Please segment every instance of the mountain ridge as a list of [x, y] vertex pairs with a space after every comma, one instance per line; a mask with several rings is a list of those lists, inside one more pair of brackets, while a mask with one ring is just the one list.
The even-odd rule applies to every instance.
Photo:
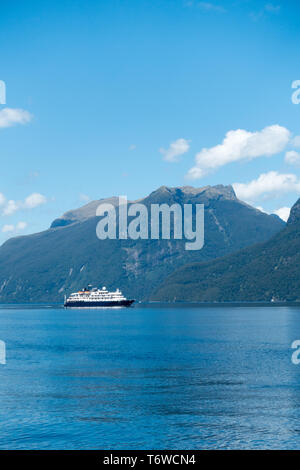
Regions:
[[0, 248], [0, 302], [39, 302], [60, 301], [65, 293], [77, 290], [88, 283], [103, 284], [110, 288], [118, 287], [123, 290], [125, 295], [146, 301], [151, 294], [166, 277], [179, 267], [191, 262], [205, 261], [231, 253], [251, 244], [268, 239], [286, 225], [281, 221], [256, 209], [237, 199], [232, 187], [218, 185], [214, 187], [194, 188], [190, 187], [176, 188], [161, 187], [140, 200], [148, 207], [153, 203], [182, 204], [190, 203], [194, 204], [201, 203], [205, 205], [205, 243], [202, 250], [192, 252], [185, 250], [186, 239], [178, 240], [99, 240], [96, 236], [96, 227], [99, 220], [93, 213], [100, 202], [112, 201], [118, 212], [118, 198], [99, 199], [76, 210], [68, 211], [46, 230], [36, 234], [9, 239]]
[[300, 301], [300, 198], [292, 208], [286, 227], [275, 235], [269, 240], [244, 249], [240, 251], [212, 261], [187, 265], [181, 267], [168, 276], [151, 298], [155, 300], [168, 301], [173, 300], [218, 302], [249, 301]]
[[[161, 198], [164, 193], [174, 194], [177, 191], [181, 191], [186, 194], [195, 196], [207, 191], [212, 199], [216, 194], [233, 199], [237, 199], [234, 191], [231, 185], [226, 186], [220, 185], [214, 186], [206, 186], [199, 188], [195, 188], [191, 186], [175, 187], [162, 186], [155, 190], [147, 196], [133, 201], [129, 200], [127, 204], [147, 202], [148, 199], [155, 197]], [[49, 228], [54, 228], [58, 226], [62, 226], [79, 221], [82, 221], [95, 216], [97, 207], [102, 203], [108, 203], [118, 207], [119, 200], [117, 196], [110, 197], [92, 201], [77, 209], [67, 211], [60, 217], [54, 220]]]

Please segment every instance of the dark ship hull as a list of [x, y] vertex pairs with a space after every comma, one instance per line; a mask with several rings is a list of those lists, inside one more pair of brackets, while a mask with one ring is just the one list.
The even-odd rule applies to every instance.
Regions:
[[131, 306], [134, 301], [135, 300], [129, 300], [125, 299], [125, 300], [116, 301], [110, 300], [112, 301], [68, 301], [68, 300], [64, 303], [64, 307], [83, 307], [87, 308], [92, 307], [127, 307]]

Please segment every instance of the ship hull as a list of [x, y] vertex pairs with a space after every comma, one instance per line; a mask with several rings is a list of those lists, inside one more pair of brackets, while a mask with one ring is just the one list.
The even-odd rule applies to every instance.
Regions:
[[135, 300], [129, 300], [125, 299], [127, 300], [113, 301], [67, 301], [64, 303], [64, 307], [82, 307], [86, 308], [93, 307], [127, 307], [131, 306], [134, 301]]

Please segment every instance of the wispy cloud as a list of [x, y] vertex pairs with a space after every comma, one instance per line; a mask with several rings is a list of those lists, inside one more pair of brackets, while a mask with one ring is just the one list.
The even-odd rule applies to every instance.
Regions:
[[25, 200], [23, 204], [23, 207], [26, 209], [31, 209], [39, 206], [46, 203], [47, 201], [46, 197], [43, 195], [39, 193], [32, 193], [32, 194], [28, 196]]
[[209, 2], [201, 2], [203, 1], [197, 3], [197, 5], [198, 7], [205, 11], [211, 11], [221, 13], [225, 13], [226, 11], [227, 10], [223, 7], [219, 5]]
[[290, 214], [291, 208], [287, 207], [283, 207], [274, 211], [273, 213], [277, 215], [283, 220], [286, 222], [288, 219]]
[[270, 172], [262, 174], [257, 178], [247, 183], [234, 183], [233, 187], [239, 199], [252, 203], [262, 197], [265, 199], [280, 195], [286, 193], [300, 193], [300, 179], [294, 174], [282, 174], [276, 171], [270, 171]]
[[16, 229], [22, 231], [20, 230], [24, 230], [27, 226], [29, 224], [25, 223], [27, 222], [21, 221], [17, 223], [16, 228]]
[[17, 233], [21, 232], [25, 229], [26, 229], [28, 224], [26, 222], [22, 221], [21, 221], [16, 224], [17, 225], [9, 224], [5, 224], [2, 228], [2, 233]]
[[281, 7], [279, 4], [268, 3], [264, 5], [259, 11], [250, 13], [250, 17], [255, 21], [256, 21], [263, 17], [264, 15], [269, 14], [279, 14]]
[[2, 215], [11, 215], [15, 213], [19, 208], [19, 204], [16, 201], [12, 200], [8, 200], [5, 204], [5, 206], [2, 213], [4, 214]]
[[285, 157], [285, 162], [291, 165], [299, 166], [300, 164], [300, 153], [296, 151], [293, 150], [291, 151], [286, 152]]
[[291, 140], [291, 144], [295, 147], [300, 147], [300, 136], [296, 136]]
[[265, 12], [274, 13], [276, 14], [280, 12], [281, 8], [281, 6], [279, 5], [275, 5], [271, 3], [267, 3], [264, 7], [264, 10]]
[[187, 172], [187, 178], [192, 179], [198, 179], [215, 170], [229, 163], [242, 160], [249, 160], [260, 157], [265, 156], [269, 157], [284, 150], [290, 139], [290, 131], [287, 129], [278, 125], [273, 125], [256, 132], [251, 132], [241, 129], [228, 131], [222, 143], [216, 146], [209, 148], [204, 148], [195, 156], [195, 165]]
[[160, 148], [160, 153], [164, 155], [164, 160], [168, 161], [169, 162], [174, 162], [178, 161], [178, 157], [183, 154], [187, 152], [190, 148], [189, 141], [183, 138], [181, 138], [171, 143], [168, 149]]
[[275, 214], [279, 217], [284, 221], [287, 222], [288, 219], [290, 214], [291, 208], [289, 207], [281, 207], [281, 208], [269, 211], [265, 210], [263, 207], [259, 206], [258, 205], [257, 209], [267, 214]]
[[20, 109], [5, 108], [0, 111], [0, 128], [5, 128], [13, 126], [19, 124], [25, 124], [31, 121], [32, 117], [32, 115], [27, 111]]
[[86, 203], [90, 201], [90, 197], [88, 195], [81, 193], [79, 196], [79, 200], [82, 202]]
[[20, 210], [27, 210], [35, 208], [47, 202], [47, 200], [45, 196], [39, 193], [33, 193], [26, 197], [24, 201], [16, 201], [12, 199], [6, 200], [5, 196], [0, 192], [0, 204], [2, 208], [2, 214], [7, 216], [11, 215]]
[[132, 151], [136, 149], [136, 145], [135, 144], [131, 144], [129, 147], [129, 150]]
[[15, 228], [14, 225], [11, 225], [7, 224], [3, 226], [2, 229], [2, 233], [4, 233], [13, 232]]

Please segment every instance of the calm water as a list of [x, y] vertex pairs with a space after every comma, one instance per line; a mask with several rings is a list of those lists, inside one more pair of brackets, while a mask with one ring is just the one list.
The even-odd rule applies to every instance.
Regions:
[[19, 307], [0, 307], [0, 339], [5, 341], [7, 346], [7, 365], [0, 365], [0, 449], [144, 449], [279, 448], [300, 449], [300, 367], [291, 363], [291, 342], [300, 337], [300, 309], [296, 307], [159, 307], [147, 306], [128, 309], [94, 310], [65, 310], [57, 308], [25, 308]]

